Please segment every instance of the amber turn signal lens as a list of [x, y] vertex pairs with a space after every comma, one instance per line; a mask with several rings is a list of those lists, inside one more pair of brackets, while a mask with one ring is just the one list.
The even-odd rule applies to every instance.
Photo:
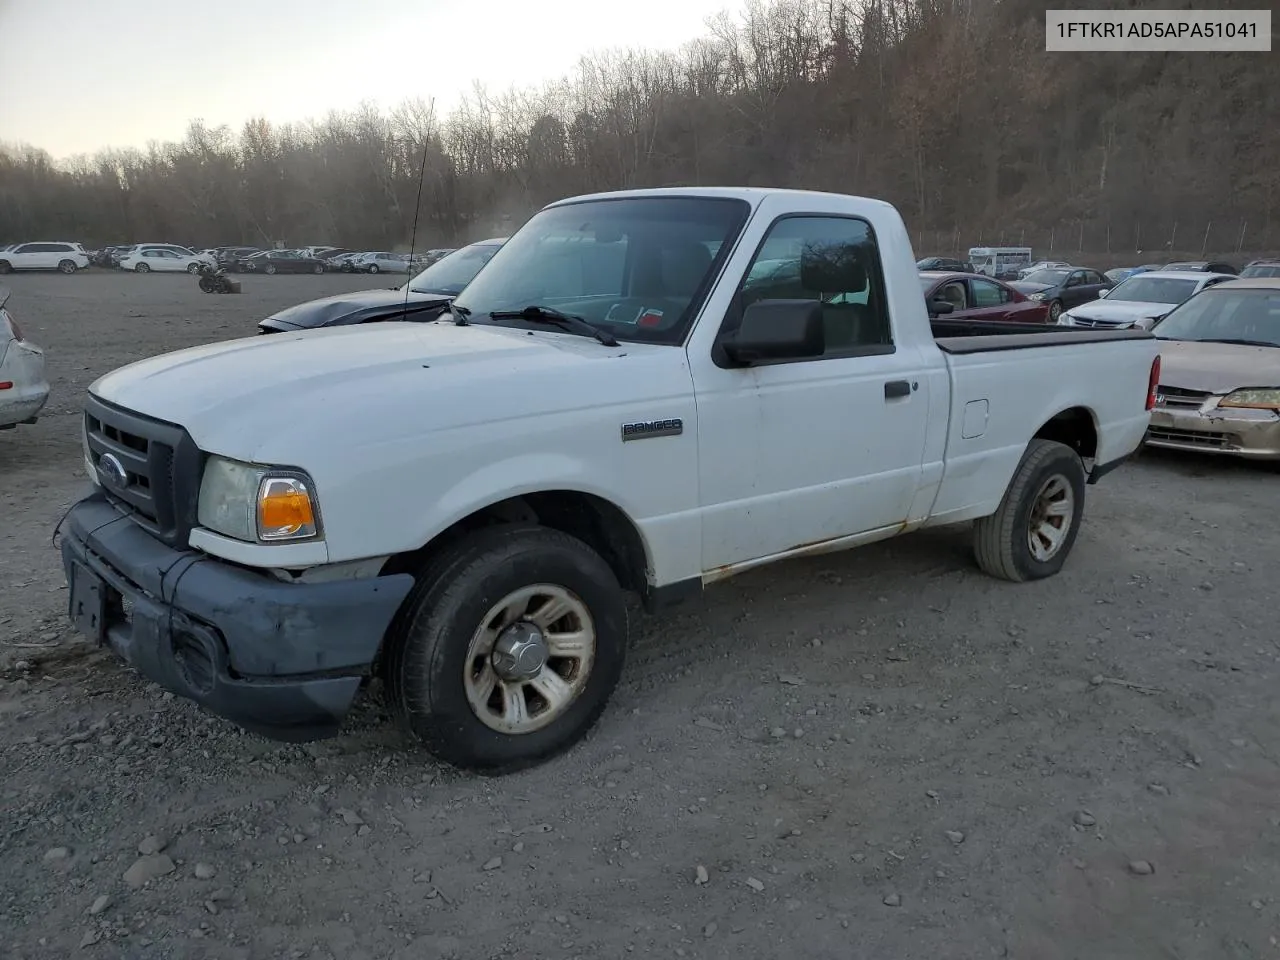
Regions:
[[259, 537], [264, 540], [299, 539], [314, 536], [317, 531], [314, 507], [305, 483], [299, 479], [289, 478], [265, 478], [261, 484], [258, 508]]

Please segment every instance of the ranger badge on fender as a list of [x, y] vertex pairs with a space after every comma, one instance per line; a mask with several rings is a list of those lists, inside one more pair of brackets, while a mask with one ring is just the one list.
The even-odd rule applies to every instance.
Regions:
[[682, 435], [683, 431], [683, 418], [669, 418], [656, 420], [625, 423], [621, 425], [621, 438], [623, 442], [642, 439]]

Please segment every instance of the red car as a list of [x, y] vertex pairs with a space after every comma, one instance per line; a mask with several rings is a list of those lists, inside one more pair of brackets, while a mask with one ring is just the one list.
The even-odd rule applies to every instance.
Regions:
[[[931, 317], [944, 316], [948, 318], [1033, 323], [1049, 323], [1049, 307], [1043, 302], [1033, 301], [1005, 282], [977, 274], [931, 271], [921, 271], [919, 276]], [[947, 304], [952, 307], [949, 313], [941, 304]]]

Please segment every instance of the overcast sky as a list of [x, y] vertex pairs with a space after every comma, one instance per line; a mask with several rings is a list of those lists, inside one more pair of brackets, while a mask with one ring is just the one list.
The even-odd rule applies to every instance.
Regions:
[[236, 127], [253, 115], [280, 122], [322, 117], [329, 109], [349, 109], [368, 98], [388, 108], [413, 95], [433, 99], [443, 113], [480, 79], [492, 93], [570, 74], [581, 54], [621, 47], [673, 48], [706, 32], [706, 19], [722, 10], [739, 11], [743, 0], [321, 0], [13, 0], [0, 0], [0, 141], [33, 143], [60, 158], [109, 146], [143, 146], [149, 140], [181, 140], [190, 119]]

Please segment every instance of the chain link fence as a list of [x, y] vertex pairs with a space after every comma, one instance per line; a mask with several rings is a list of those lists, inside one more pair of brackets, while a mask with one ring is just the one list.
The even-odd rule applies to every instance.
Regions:
[[1050, 226], [1009, 225], [978, 229], [957, 224], [949, 229], [928, 228], [911, 230], [917, 256], [956, 256], [963, 258], [971, 247], [1032, 247], [1034, 259], [1063, 259], [1102, 269], [1175, 260], [1222, 259], [1240, 267], [1255, 258], [1280, 255], [1280, 224], [1270, 221], [1229, 218], [1209, 221], [1133, 222], [1126, 224], [1101, 221], [1060, 222]]

